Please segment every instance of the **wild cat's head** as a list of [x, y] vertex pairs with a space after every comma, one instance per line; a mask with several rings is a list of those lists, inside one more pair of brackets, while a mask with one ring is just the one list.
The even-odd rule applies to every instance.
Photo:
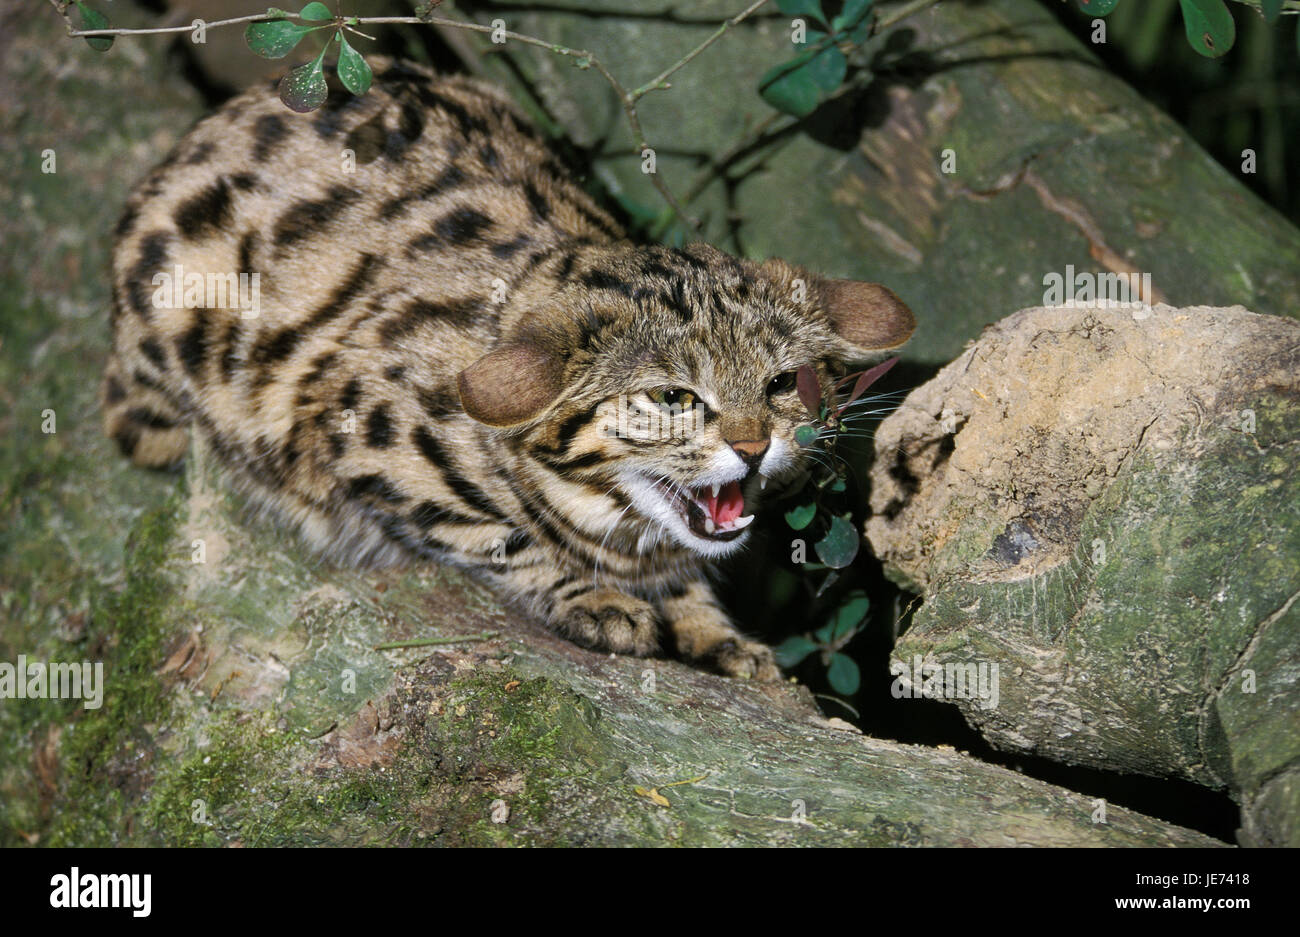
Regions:
[[722, 557], [743, 545], [769, 480], [782, 481], [800, 472], [806, 457], [794, 434], [810, 418], [796, 391], [796, 371], [811, 365], [825, 390], [852, 363], [864, 362], [904, 343], [915, 328], [911, 311], [889, 290], [876, 284], [819, 277], [780, 261], [745, 262], [698, 243], [682, 249], [622, 246], [559, 252], [516, 289], [503, 314], [501, 336], [494, 349], [459, 375], [459, 390], [466, 413], [483, 423], [507, 429], [523, 451], [589, 492], [587, 511], [609, 516], [586, 517], [588, 531], [636, 518], [705, 557]]

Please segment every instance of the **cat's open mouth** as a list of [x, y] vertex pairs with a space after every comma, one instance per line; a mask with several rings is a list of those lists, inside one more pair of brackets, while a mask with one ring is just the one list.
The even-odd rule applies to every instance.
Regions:
[[736, 539], [754, 519], [754, 514], [744, 514], [745, 502], [741, 486], [743, 478], [722, 484], [716, 484], [692, 489], [661, 481], [656, 486], [693, 534], [706, 540], [725, 541]]

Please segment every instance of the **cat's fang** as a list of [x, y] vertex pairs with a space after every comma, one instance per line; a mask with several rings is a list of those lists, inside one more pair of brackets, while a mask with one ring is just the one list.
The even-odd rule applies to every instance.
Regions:
[[736, 518], [736, 519], [730, 523], [729, 529], [734, 530], [740, 530], [748, 526], [754, 519], [755, 515], [751, 514]]

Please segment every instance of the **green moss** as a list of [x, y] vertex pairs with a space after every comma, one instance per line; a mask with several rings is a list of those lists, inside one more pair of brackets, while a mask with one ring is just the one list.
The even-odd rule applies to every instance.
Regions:
[[41, 840], [50, 845], [114, 845], [129, 837], [128, 810], [141, 792], [141, 776], [157, 754], [154, 733], [171, 713], [170, 689], [153, 673], [174, 630], [164, 615], [169, 595], [176, 589], [167, 572], [166, 556], [172, 547], [179, 499], [174, 495], [163, 507], [141, 515], [128, 541], [125, 587], [116, 592], [105, 586], [94, 596], [87, 630], [89, 647], [102, 649], [105, 683], [103, 705], [97, 710], [85, 710], [77, 700], [65, 701], [51, 722], [68, 724], [57, 747], [62, 776], [50, 826]]
[[[458, 788], [467, 793], [450, 804], [445, 838], [457, 844], [476, 845], [523, 841], [541, 845], [571, 845], [568, 837], [554, 830], [554, 812], [565, 809], [561, 802], [607, 800], [617, 795], [612, 784], [618, 764], [603, 735], [594, 731], [600, 715], [584, 697], [543, 677], [526, 681], [511, 673], [474, 671], [453, 680], [437, 722], [429, 725], [421, 742], [422, 751], [454, 751], [455, 764], [442, 765]], [[511, 817], [508, 825], [491, 822], [490, 803], [499, 798], [508, 803]], [[498, 791], [518, 785], [523, 787], [504, 796]], [[536, 839], [541, 829], [549, 831]]]

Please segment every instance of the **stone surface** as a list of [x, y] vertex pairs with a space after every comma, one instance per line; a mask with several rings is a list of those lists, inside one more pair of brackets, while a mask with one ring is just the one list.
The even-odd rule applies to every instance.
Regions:
[[1231, 791], [1241, 802], [1252, 842], [1300, 843], [1295, 781], [1300, 765], [1300, 492], [1300, 323], [1232, 308], [1151, 309], [1039, 308], [1020, 311], [991, 328], [883, 422], [876, 435], [868, 539], [891, 573], [926, 598], [893, 654], [899, 662], [988, 662], [1000, 666], [1000, 702], [992, 709], [973, 699], [957, 701], [967, 719], [998, 747], [1096, 767], [1188, 779]]

